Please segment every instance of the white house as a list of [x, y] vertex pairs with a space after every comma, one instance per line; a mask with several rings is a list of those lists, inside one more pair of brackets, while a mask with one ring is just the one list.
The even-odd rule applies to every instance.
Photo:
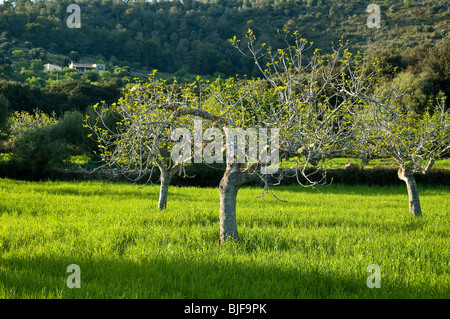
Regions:
[[57, 71], [62, 71], [62, 67], [48, 63], [44, 65], [44, 72], [48, 72], [56, 70]]
[[97, 72], [105, 71], [105, 65], [103, 64], [93, 64], [93, 65], [96, 69]]
[[103, 64], [85, 64], [75, 63], [71, 62], [71, 63], [69, 66], [69, 68], [74, 69], [80, 74], [82, 74], [89, 71], [93, 71], [100, 72], [105, 71], [105, 65]]

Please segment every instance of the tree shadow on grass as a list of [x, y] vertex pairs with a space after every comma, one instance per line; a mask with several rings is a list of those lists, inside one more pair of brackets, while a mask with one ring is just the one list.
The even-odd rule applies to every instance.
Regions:
[[[135, 262], [125, 259], [93, 259], [62, 257], [6, 258], [2, 262], [0, 273], [0, 290], [10, 298], [93, 298], [97, 299], [110, 298], [131, 298], [158, 299], [162, 298], [181, 299], [186, 298], [199, 299], [222, 298], [241, 299], [318, 298], [401, 298], [409, 296], [408, 288], [400, 285], [386, 284], [384, 289], [369, 289], [366, 284], [367, 274], [365, 268], [351, 276], [341, 275], [337, 269], [321, 269], [312, 267], [308, 269], [292, 268], [273, 265], [260, 265], [239, 260], [214, 258], [206, 260], [191, 256], [157, 255], [146, 261]], [[65, 273], [69, 264], [78, 264], [81, 270], [81, 288], [68, 288], [66, 282], [71, 273]], [[413, 292], [412, 297], [422, 297]]]
[[[128, 199], [132, 198], [141, 199], [149, 199], [157, 201], [159, 193], [159, 185], [150, 185], [142, 186], [124, 183], [122, 182], [116, 184], [112, 183], [105, 184], [104, 188], [99, 187], [99, 185], [92, 185], [95, 187], [89, 187], [89, 185], [79, 185], [75, 184], [72, 186], [56, 185], [52, 187], [45, 186], [39, 189], [39, 184], [37, 184], [32, 188], [33, 192], [51, 195], [68, 196], [93, 197], [111, 197]], [[187, 197], [183, 194], [173, 190], [171, 186], [169, 189], [169, 201], [175, 199], [180, 199], [182, 200], [187, 199], [199, 202], [205, 201], [206, 199], [201, 193], [203, 189], [195, 190], [191, 190], [196, 193], [191, 197]], [[210, 200], [218, 200], [218, 195]], [[131, 186], [135, 189], [130, 189]]]
[[147, 191], [149, 190], [143, 191], [136, 186], [136, 190], [125, 190], [119, 186], [114, 189], [109, 188], [102, 189], [98, 189], [98, 187], [92, 188], [85, 186], [77, 188], [74, 187], [56, 186], [50, 189], [46, 188], [38, 189], [40, 188], [34, 188], [33, 191], [38, 193], [42, 193], [51, 195], [74, 196], [84, 196], [88, 197], [93, 196], [123, 197], [128, 198], [142, 198], [146, 199], [150, 198], [157, 198], [157, 190]]

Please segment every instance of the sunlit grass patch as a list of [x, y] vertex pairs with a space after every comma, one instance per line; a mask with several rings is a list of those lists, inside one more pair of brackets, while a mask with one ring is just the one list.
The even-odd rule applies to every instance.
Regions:
[[[448, 187], [419, 187], [424, 217], [416, 218], [409, 214], [406, 187], [372, 187], [332, 185], [318, 190], [292, 186], [274, 188], [275, 195], [288, 202], [281, 202], [270, 196], [258, 198], [263, 189], [243, 187], [238, 194], [237, 214], [240, 242], [219, 246], [219, 201], [217, 188], [170, 187], [167, 211], [157, 211], [157, 187], [105, 182], [25, 182], [1, 179], [0, 186], [0, 298], [7, 298], [448, 298], [450, 281], [449, 267], [450, 201]], [[68, 289], [66, 267], [77, 263], [81, 269], [81, 289]], [[381, 289], [369, 289], [365, 283], [369, 274], [366, 270], [370, 264], [378, 264], [381, 270]]]

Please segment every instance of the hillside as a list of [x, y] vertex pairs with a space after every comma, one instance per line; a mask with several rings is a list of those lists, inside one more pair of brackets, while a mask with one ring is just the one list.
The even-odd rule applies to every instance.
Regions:
[[[161, 71], [183, 75], [187, 73], [206, 75], [211, 75], [217, 72], [229, 76], [237, 74], [251, 74], [255, 72], [253, 64], [238, 53], [226, 40], [234, 36], [242, 37], [248, 28], [252, 28], [259, 39], [275, 47], [283, 45], [282, 38], [277, 35], [277, 29], [299, 30], [303, 37], [314, 42], [316, 47], [327, 50], [332, 42], [337, 42], [341, 37], [352, 42], [352, 50], [370, 50], [413, 47], [427, 43], [446, 42], [450, 40], [449, 28], [450, 14], [448, 1], [439, 0], [431, 1], [412, 0], [398, 1], [380, 1], [382, 27], [378, 29], [369, 29], [365, 23], [369, 15], [366, 11], [369, 2], [362, 1], [322, 0], [251, 0], [165, 1], [157, 2], [104, 0], [100, 1], [77, 1], [81, 10], [81, 28], [69, 29], [65, 23], [69, 15], [66, 10], [72, 0], [51, 0], [35, 2], [28, 0], [18, 0], [13, 6], [9, 0], [0, 6], [0, 57], [4, 55], [3, 64], [10, 62], [5, 60], [16, 46], [24, 45], [26, 49], [41, 48], [43, 62], [57, 62], [66, 64], [71, 60], [92, 56], [107, 63], [112, 69], [116, 66], [128, 66], [140, 69], [157, 69]], [[65, 61], [50, 54], [67, 57]]]
[[[349, 41], [351, 51], [362, 51], [380, 60], [381, 74], [390, 80], [400, 75], [403, 81], [412, 85], [410, 104], [413, 110], [421, 110], [432, 105], [439, 91], [450, 96], [450, 35], [449, 31], [450, 11], [447, 1], [428, 1], [412, 0], [379, 2], [381, 13], [381, 28], [369, 28], [366, 23], [370, 13], [366, 12], [369, 2], [332, 0], [251, 0], [165, 1], [157, 2], [108, 0], [96, 1], [76, 1], [80, 8], [81, 28], [69, 28], [67, 22], [71, 13], [66, 11], [72, 0], [46, 0], [39, 1], [19, 0], [0, 3], [0, 95], [8, 99], [10, 111], [41, 109], [45, 112], [55, 111], [59, 114], [71, 109], [84, 110], [87, 106], [102, 100], [110, 101], [118, 95], [119, 89], [132, 85], [136, 77], [144, 79], [154, 69], [159, 70], [159, 76], [171, 79], [174, 75], [181, 81], [194, 81], [196, 74], [210, 78], [240, 75], [260, 76], [252, 60], [240, 54], [228, 41], [232, 37], [244, 38], [246, 31], [251, 28], [259, 41], [270, 44], [274, 48], [286, 46], [280, 30], [299, 31], [301, 35], [325, 53], [329, 52], [332, 44], [340, 40]], [[79, 73], [68, 67], [71, 62], [105, 64], [107, 71]], [[43, 72], [46, 62], [63, 67], [61, 71]], [[64, 93], [57, 96], [51, 92]]]

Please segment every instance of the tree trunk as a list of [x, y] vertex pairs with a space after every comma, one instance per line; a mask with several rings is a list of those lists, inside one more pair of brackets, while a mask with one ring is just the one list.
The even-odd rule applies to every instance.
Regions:
[[413, 174], [408, 167], [401, 167], [398, 171], [398, 177], [405, 182], [407, 187], [409, 199], [409, 211], [417, 217], [422, 216], [422, 212], [420, 204], [419, 194], [418, 191], [417, 184], [413, 175]]
[[169, 170], [161, 170], [160, 179], [160, 191], [158, 205], [159, 210], [165, 210], [167, 206], [167, 203], [168, 191], [172, 175]]
[[240, 187], [237, 182], [237, 173], [229, 173], [225, 172], [225, 173], [219, 184], [220, 208], [220, 241], [222, 245], [225, 242], [230, 239], [237, 241], [238, 237], [236, 214], [236, 200], [238, 191]]
[[219, 184], [220, 210], [220, 243], [223, 244], [229, 240], [238, 241], [238, 235], [236, 213], [236, 201], [239, 188], [248, 181], [257, 179], [258, 177], [245, 172], [241, 172], [239, 164], [226, 165], [228, 166]]

